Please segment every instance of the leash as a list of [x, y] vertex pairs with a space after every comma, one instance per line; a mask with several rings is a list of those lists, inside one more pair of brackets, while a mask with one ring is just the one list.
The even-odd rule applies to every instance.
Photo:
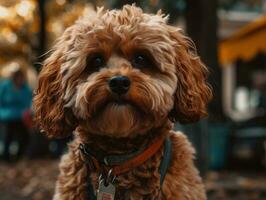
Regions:
[[[141, 152], [141, 150], [136, 151], [129, 154], [119, 155], [101, 156], [93, 155], [86, 144], [80, 144], [79, 148], [85, 157], [85, 161], [90, 171], [97, 171], [101, 173], [99, 181], [99, 186], [104, 191], [100, 191], [100, 195], [111, 193], [110, 196], [113, 196], [109, 199], [114, 198], [115, 191], [115, 187], [113, 183], [116, 177], [140, 165], [146, 161], [154, 155], [160, 148], [164, 143], [164, 150], [162, 160], [160, 164], [159, 170], [160, 174], [160, 184], [162, 185], [165, 176], [171, 160], [171, 141], [169, 137], [165, 138], [165, 140], [162, 136], [154, 139], [152, 143], [148, 148]], [[92, 182], [90, 177], [88, 174], [88, 181], [87, 179], [88, 185], [88, 199], [91, 200], [101, 199], [98, 194], [96, 198], [96, 193], [93, 188]]]

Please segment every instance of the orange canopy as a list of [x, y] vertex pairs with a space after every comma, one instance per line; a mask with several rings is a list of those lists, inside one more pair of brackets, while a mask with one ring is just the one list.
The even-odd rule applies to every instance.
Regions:
[[263, 15], [262, 17], [247, 25], [242, 28], [230, 37], [220, 42], [219, 47], [219, 60], [221, 64], [227, 64], [232, 63], [239, 59], [241, 59], [245, 61], [247, 61], [253, 58], [260, 52], [265, 52], [266, 54], [266, 15]]

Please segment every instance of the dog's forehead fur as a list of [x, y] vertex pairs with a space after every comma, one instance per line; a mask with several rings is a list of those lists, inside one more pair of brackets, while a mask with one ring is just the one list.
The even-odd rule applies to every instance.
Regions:
[[[72, 60], [76, 58], [78, 53], [80, 59], [79, 63], [85, 62], [85, 57], [89, 54], [95, 51], [101, 51], [110, 56], [117, 48], [125, 54], [129, 53], [135, 49], [144, 49], [150, 52], [153, 56], [158, 66], [162, 71], [169, 70], [176, 70], [173, 66], [175, 57], [173, 53], [178, 45], [171, 37], [169, 27], [166, 23], [167, 17], [161, 14], [156, 15], [143, 13], [141, 9], [133, 6], [124, 6], [122, 10], [104, 11], [102, 8], [97, 11], [79, 19], [73, 26], [66, 30], [65, 35], [71, 34], [69, 42], [70, 43], [66, 60]], [[178, 28], [172, 31], [178, 31]]]
[[162, 24], [166, 24], [168, 17], [163, 14], [162, 15], [160, 11], [156, 15], [143, 13], [142, 9], [132, 6], [126, 5], [120, 10], [105, 10], [102, 8], [98, 8], [96, 12], [92, 13], [90, 13], [76, 22], [79, 24], [85, 23], [85, 26], [88, 25], [88, 21], [90, 21], [90, 25], [94, 27], [96, 29], [100, 29], [104, 26], [110, 26], [122, 29], [126, 28], [127, 29], [133, 29], [139, 27], [140, 25], [149, 26], [157, 26]]

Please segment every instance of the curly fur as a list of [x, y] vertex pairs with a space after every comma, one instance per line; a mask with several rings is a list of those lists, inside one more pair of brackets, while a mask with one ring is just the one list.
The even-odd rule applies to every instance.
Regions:
[[[212, 98], [211, 90], [206, 82], [207, 74], [207, 69], [196, 54], [193, 44], [189, 38], [183, 35], [182, 31], [178, 28], [167, 25], [167, 17], [160, 13], [155, 15], [143, 13], [141, 9], [134, 6], [125, 5], [121, 10], [105, 11], [101, 8], [96, 12], [80, 19], [73, 25], [67, 29], [57, 42], [52, 53], [46, 61], [40, 74], [39, 83], [34, 100], [36, 119], [40, 126], [49, 137], [63, 137], [74, 132], [75, 139], [69, 146], [69, 152], [63, 156], [60, 166], [60, 173], [57, 184], [54, 200], [86, 199], [86, 176], [91, 175], [96, 190], [98, 173], [87, 169], [82, 156], [78, 148], [79, 143], [87, 143], [93, 151], [99, 151], [109, 154], [126, 153], [148, 145], [152, 138], [159, 134], [170, 137], [173, 143], [171, 164], [167, 172], [162, 188], [159, 183], [160, 175], [158, 171], [162, 156], [163, 148], [142, 165], [128, 172], [117, 177], [116, 186], [117, 190], [116, 199], [146, 199], [178, 199], [199, 200], [206, 199], [203, 185], [197, 171], [193, 165], [194, 151], [190, 144], [182, 133], [173, 133], [171, 121], [185, 123], [195, 122], [206, 115], [206, 103]], [[129, 91], [122, 96], [115, 95], [108, 86], [108, 80], [117, 75], [127, 76], [131, 82]], [[134, 54], [139, 52], [148, 56], [153, 65], [146, 68], [136, 68], [132, 63], [132, 58]], [[90, 63], [90, 58], [96, 54], [101, 54], [105, 60], [105, 65], [99, 69], [94, 69]], [[117, 100], [125, 102], [118, 105]]]

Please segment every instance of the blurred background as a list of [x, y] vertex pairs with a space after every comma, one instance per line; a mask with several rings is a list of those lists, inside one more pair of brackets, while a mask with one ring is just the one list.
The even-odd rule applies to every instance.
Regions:
[[209, 107], [209, 117], [195, 124], [183, 126], [176, 123], [176, 129], [185, 131], [197, 150], [196, 163], [205, 181], [209, 199], [245, 200], [266, 199], [266, 0], [137, 0], [133, 1], [127, 0], [23, 0], [0, 0], [0, 156], [0, 200], [44, 200], [51, 199], [57, 174], [59, 158], [66, 149], [66, 144], [71, 138], [60, 140], [49, 140], [42, 136], [34, 126], [32, 119], [31, 101], [39, 70], [47, 52], [57, 37], [80, 16], [90, 12], [98, 6], [104, 6], [108, 8], [119, 8], [123, 5], [135, 3], [146, 11], [153, 13], [160, 9], [165, 13], [170, 14], [169, 23], [183, 28], [196, 44], [198, 52], [205, 64], [209, 67], [210, 73], [209, 81], [213, 88], [214, 98]]

